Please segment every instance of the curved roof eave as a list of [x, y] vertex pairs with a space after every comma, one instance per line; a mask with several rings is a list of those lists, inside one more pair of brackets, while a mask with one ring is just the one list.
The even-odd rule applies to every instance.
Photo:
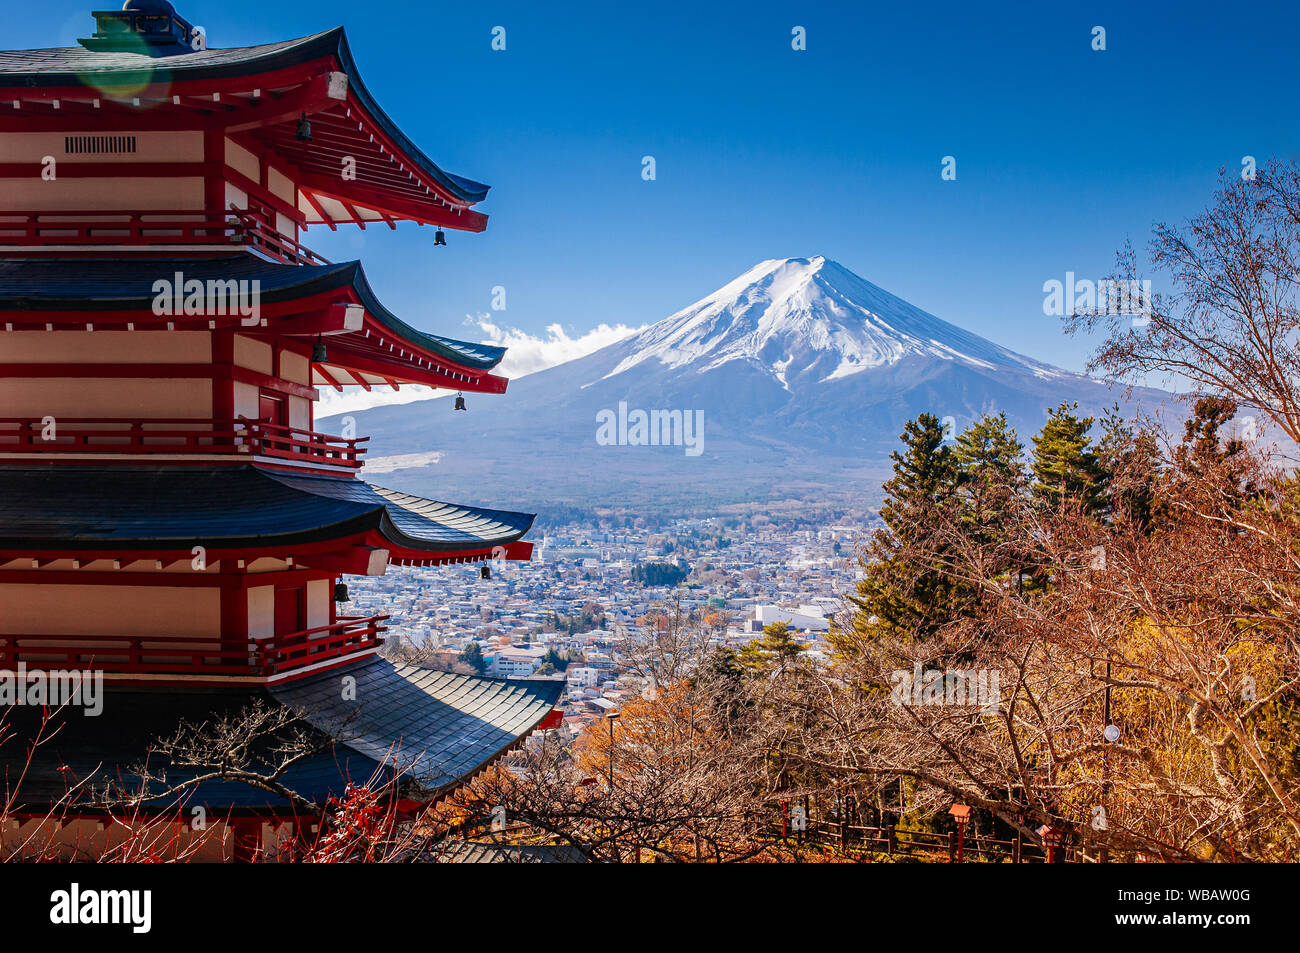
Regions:
[[[211, 277], [214, 269], [222, 270], [222, 278], [260, 278], [262, 302], [273, 303], [303, 295], [350, 288], [367, 312], [396, 335], [414, 345], [454, 363], [480, 371], [490, 371], [502, 362], [506, 347], [468, 342], [420, 331], [401, 320], [382, 304], [370, 285], [359, 260], [328, 265], [280, 265], [245, 255], [233, 258], [169, 260], [166, 267], [197, 277]], [[22, 259], [0, 259], [0, 311], [15, 309], [27, 311], [70, 310], [90, 303], [98, 310], [148, 310], [156, 295], [139, 290], [151, 286], [157, 263], [127, 264], [120, 261], [68, 259], [50, 260]], [[154, 268], [142, 278], [137, 273], [143, 268]], [[240, 263], [232, 269], [231, 261]]]
[[[296, 761], [282, 776], [286, 786], [317, 804], [345, 794], [348, 783], [375, 776], [377, 790], [396, 775], [423, 801], [471, 778], [543, 723], [558, 703], [565, 683], [561, 680], [503, 679], [448, 673], [396, 663], [370, 655], [343, 666], [268, 685], [197, 686], [181, 692], [172, 687], [105, 684], [106, 708], [122, 714], [111, 719], [78, 717], [67, 705], [59, 711], [31, 705], [15, 706], [7, 717], [7, 729], [19, 739], [0, 750], [0, 770], [26, 772], [16, 810], [46, 812], [45, 805], [67, 802], [67, 777], [92, 778], [98, 786], [113, 776], [141, 797], [146, 811], [173, 810], [178, 801], [221, 809], [236, 817], [289, 807], [281, 796], [231, 779], [208, 779], [185, 789], [182, 797], [160, 782], [146, 783], [133, 769], [149, 759], [160, 724], [193, 723], [225, 713], [233, 716], [257, 700], [296, 714], [294, 725], [322, 744], [320, 752]], [[357, 678], [361, 704], [340, 696], [336, 680], [346, 673]], [[182, 781], [194, 773], [160, 758], [169, 782]], [[270, 757], [276, 738], [258, 739], [250, 749], [255, 757]], [[32, 741], [43, 737], [42, 756], [25, 761]], [[74, 806], [72, 815], [95, 816], [94, 807]]]
[[310, 36], [259, 46], [192, 51], [166, 57], [150, 57], [139, 53], [92, 51], [78, 47], [0, 52], [0, 88], [43, 86], [89, 86], [96, 77], [113, 80], [113, 85], [134, 86], [151, 83], [239, 77], [294, 66], [327, 56], [335, 58], [348, 77], [349, 88], [360, 105], [416, 166], [458, 200], [472, 206], [484, 200], [491, 186], [444, 171], [410, 140], [379, 105], [362, 80], [342, 26]]
[[490, 370], [501, 364], [507, 348], [495, 345], [478, 344], [426, 333], [418, 330], [405, 323], [385, 307], [371, 288], [360, 261], [349, 263], [355, 267], [352, 276], [352, 287], [366, 310], [380, 322], [407, 340], [425, 349], [443, 356], [457, 363], [466, 364], [481, 370]]
[[[77, 469], [57, 467], [43, 480], [32, 480], [39, 467], [0, 468], [0, 550], [27, 552], [186, 550], [198, 539], [212, 551], [314, 544], [375, 533], [398, 548], [435, 555], [491, 552], [494, 547], [519, 541], [533, 525], [535, 515], [442, 502], [376, 487], [359, 480], [265, 469], [249, 464], [194, 474], [187, 468], [162, 465]], [[68, 488], [90, 486], [79, 499], [69, 500]]]
[[376, 122], [419, 167], [459, 199], [471, 205], [476, 204], [486, 198], [490, 186], [464, 177], [445, 172], [409, 139], [379, 105], [363, 82], [353, 57], [343, 27], [331, 32], [337, 33], [338, 43], [336, 55], [349, 79], [349, 87], [359, 102]]

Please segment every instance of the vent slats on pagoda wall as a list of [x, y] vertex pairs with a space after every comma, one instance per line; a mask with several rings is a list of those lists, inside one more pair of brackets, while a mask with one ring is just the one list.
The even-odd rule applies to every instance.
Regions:
[[123, 135], [86, 135], [82, 136], [65, 136], [65, 153], [71, 155], [83, 155], [136, 154], [136, 137]]

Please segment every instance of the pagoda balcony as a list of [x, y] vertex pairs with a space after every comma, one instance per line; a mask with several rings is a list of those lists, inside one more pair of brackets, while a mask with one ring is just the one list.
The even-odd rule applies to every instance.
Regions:
[[331, 262], [276, 229], [274, 212], [255, 205], [250, 208], [219, 211], [172, 211], [122, 212], [104, 210], [88, 211], [0, 211], [0, 255], [8, 248], [28, 252], [36, 250], [97, 250], [148, 251], [152, 245], [174, 249], [179, 246], [193, 252], [220, 251], [241, 248], [256, 251], [274, 260], [291, 264], [326, 265]]
[[57, 419], [47, 440], [42, 420], [23, 418], [0, 418], [0, 454], [108, 454], [145, 457], [200, 455], [263, 457], [295, 462], [358, 469], [363, 465], [364, 444], [370, 437], [344, 438], [263, 421], [173, 418], [125, 418]]
[[339, 660], [377, 649], [384, 641], [381, 635], [388, 628], [381, 623], [390, 616], [383, 614], [367, 617], [340, 617], [335, 623], [285, 635], [235, 642], [217, 637], [188, 639], [162, 636], [139, 637], [106, 635], [54, 634], [40, 635], [0, 634], [0, 670], [15, 670], [21, 662], [29, 669], [95, 671], [118, 675], [160, 675], [270, 678], [319, 663]]

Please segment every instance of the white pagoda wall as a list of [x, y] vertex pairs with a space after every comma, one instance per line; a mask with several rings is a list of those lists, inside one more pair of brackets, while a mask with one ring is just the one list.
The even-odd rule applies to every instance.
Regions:
[[[0, 377], [0, 417], [54, 418], [152, 417], [211, 418], [213, 414], [211, 378], [207, 377], [183, 378], [90, 378], [81, 374], [65, 377]], [[211, 335], [205, 331], [16, 331], [0, 333], [0, 364], [144, 364], [211, 363]]]
[[48, 583], [38, 586], [19, 584], [0, 584], [0, 634], [163, 636], [180, 638], [211, 637], [220, 631], [220, 593], [217, 588], [108, 585], [65, 585]]
[[[215, 417], [212, 377], [207, 375], [183, 378], [162, 377], [100, 378], [79, 374], [56, 377], [39, 376], [0, 378], [0, 417], [23, 417], [38, 420], [48, 415], [71, 420], [80, 418], [137, 417], [209, 419]], [[206, 330], [140, 331], [24, 331], [0, 332], [0, 364], [126, 364], [149, 365], [180, 364], [203, 365], [212, 363], [212, 334]], [[270, 343], [241, 335], [234, 336], [234, 364], [273, 377], [273, 355]], [[256, 419], [260, 414], [258, 385], [234, 382], [234, 414]], [[310, 385], [309, 361], [304, 356], [282, 351], [280, 362], [281, 379], [304, 385]], [[290, 426], [310, 430], [313, 422], [312, 402], [305, 397], [288, 396]]]
[[[0, 208], [18, 211], [179, 211], [203, 210], [204, 206], [204, 180], [198, 168], [189, 176], [183, 164], [203, 162], [203, 132], [115, 132], [111, 135], [133, 135], [136, 139], [135, 153], [99, 154], [65, 154], [65, 137], [104, 135], [100, 132], [71, 130], [64, 132], [8, 133], [0, 137], [0, 163], [43, 163], [46, 157], [55, 158], [54, 177], [33, 182], [32, 177], [0, 178]], [[176, 177], [108, 176], [83, 177], [71, 173], [78, 164], [125, 165], [138, 163], [177, 163]]]
[[211, 334], [205, 330], [148, 330], [126, 331], [99, 330], [95, 331], [17, 331], [0, 334], [0, 363], [209, 363], [211, 359]]
[[42, 181], [42, 187], [33, 189], [30, 179], [0, 179], [0, 208], [24, 212], [101, 212], [116, 211], [147, 212], [199, 211], [204, 206], [204, 181], [202, 177], [151, 178], [137, 176], [117, 177], [76, 178], [64, 176], [52, 181]]

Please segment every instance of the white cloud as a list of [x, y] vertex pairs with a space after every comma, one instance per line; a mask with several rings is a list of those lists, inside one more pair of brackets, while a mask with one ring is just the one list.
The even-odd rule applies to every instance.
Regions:
[[495, 323], [489, 315], [481, 314], [475, 318], [468, 318], [466, 323], [477, 327], [485, 336], [483, 343], [491, 343], [507, 347], [508, 351], [497, 372], [511, 378], [522, 377], [555, 365], [580, 358], [641, 330], [620, 324], [612, 326], [604, 323], [574, 338], [560, 324], [552, 324], [546, 327], [544, 336], [537, 336], [515, 328], [503, 327]]
[[[642, 329], [619, 325], [602, 324], [575, 337], [558, 324], [549, 325], [542, 336], [498, 324], [487, 314], [467, 317], [465, 323], [480, 330], [479, 342], [508, 347], [505, 357], [494, 373], [514, 379], [585, 356]], [[316, 411], [317, 418], [384, 405], [401, 404], [449, 395], [449, 391], [414, 385], [404, 385], [396, 393], [389, 387], [376, 387], [368, 393], [358, 386], [346, 386], [342, 393], [323, 385]]]

